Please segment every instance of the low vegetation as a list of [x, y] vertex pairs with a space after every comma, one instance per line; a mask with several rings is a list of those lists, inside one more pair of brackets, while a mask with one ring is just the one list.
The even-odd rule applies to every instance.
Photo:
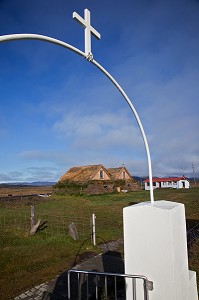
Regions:
[[[30, 288], [38, 284], [51, 280], [54, 276], [77, 263], [83, 253], [93, 252], [98, 253], [100, 248], [92, 246], [90, 239], [89, 219], [92, 213], [96, 213], [97, 243], [106, 242], [122, 238], [123, 234], [123, 230], [122, 211], [124, 207], [143, 201], [149, 201], [149, 191], [137, 191], [128, 193], [118, 193], [99, 195], [76, 195], [54, 194], [48, 198], [44, 198], [35, 196], [10, 201], [0, 200], [0, 246], [1, 250], [0, 269], [0, 294], [2, 299], [6, 300], [11, 299]], [[172, 190], [168, 189], [155, 191], [155, 200], [167, 200], [184, 203], [185, 205], [187, 222], [191, 226], [199, 221], [198, 202], [199, 188], [193, 188], [188, 190]], [[47, 228], [33, 236], [29, 236], [30, 212], [30, 206], [35, 204], [36, 216], [42, 216], [42, 221], [47, 221]], [[74, 218], [84, 220], [84, 227], [89, 226], [85, 230], [84, 234], [80, 234], [80, 239], [75, 241], [69, 236], [67, 227], [68, 221]], [[191, 246], [189, 252], [189, 259], [190, 269], [197, 271], [199, 275], [199, 262], [198, 258], [199, 250], [199, 244], [197, 240]], [[54, 224], [63, 223], [65, 217], [67, 221], [63, 224], [64, 232], [57, 229], [50, 231], [50, 224]], [[21, 215], [26, 217], [23, 221], [19, 221]], [[51, 223], [53, 219], [58, 223]], [[7, 223], [7, 219], [11, 220]]]
[[33, 194], [39, 194], [52, 193], [53, 189], [53, 187], [51, 186], [25, 186], [27, 185], [22, 186], [14, 185], [0, 184], [0, 198], [10, 196], [23, 196]]
[[82, 194], [83, 189], [85, 189], [88, 185], [89, 183], [87, 182], [83, 183], [67, 180], [62, 180], [64, 181], [60, 181], [55, 184], [54, 189], [56, 192], [57, 190], [59, 194], [68, 193], [66, 194], [72, 195], [77, 194], [75, 195]]

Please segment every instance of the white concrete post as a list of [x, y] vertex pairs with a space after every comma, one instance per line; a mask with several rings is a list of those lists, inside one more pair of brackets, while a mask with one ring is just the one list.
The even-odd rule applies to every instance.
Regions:
[[[149, 291], [149, 300], [197, 300], [196, 273], [188, 270], [188, 263], [185, 216], [184, 205], [179, 203], [172, 202], [161, 200], [163, 201], [157, 201], [153, 204], [146, 202], [138, 204], [123, 209], [124, 223], [124, 243], [125, 265], [125, 274], [132, 274], [143, 275], [153, 282], [154, 291]], [[143, 288], [140, 284], [136, 284], [136, 300], [144, 300]], [[127, 281], [127, 300], [133, 299], [132, 285]]]

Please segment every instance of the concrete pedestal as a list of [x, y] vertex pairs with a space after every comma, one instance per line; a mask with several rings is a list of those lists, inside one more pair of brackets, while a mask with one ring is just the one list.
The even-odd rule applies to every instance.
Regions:
[[[127, 207], [123, 209], [124, 225], [124, 243], [125, 265], [125, 273], [128, 274], [144, 275], [153, 282], [154, 287], [153, 291], [149, 291], [149, 300], [197, 300], [196, 273], [188, 270], [187, 242], [186, 239], [186, 227], [184, 205], [177, 203], [161, 200], [163, 201], [157, 201], [153, 204], [146, 202]], [[137, 282], [136, 300], [144, 300], [143, 287]], [[131, 283], [127, 282], [127, 300], [134, 299], [132, 290]]]

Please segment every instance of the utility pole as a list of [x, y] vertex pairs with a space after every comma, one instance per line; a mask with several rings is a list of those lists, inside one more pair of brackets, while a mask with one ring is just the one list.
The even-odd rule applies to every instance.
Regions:
[[193, 176], [195, 187], [196, 185], [195, 172], [194, 165], [192, 161]]

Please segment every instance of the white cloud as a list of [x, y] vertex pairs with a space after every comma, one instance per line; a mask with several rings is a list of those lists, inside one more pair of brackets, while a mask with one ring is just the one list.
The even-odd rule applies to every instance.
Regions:
[[82, 115], [78, 112], [74, 113], [69, 113], [63, 116], [61, 120], [56, 122], [53, 127], [53, 131], [57, 134], [63, 137], [71, 137], [73, 146], [80, 147], [91, 149], [98, 147], [104, 149], [114, 147], [120, 147], [139, 146], [141, 145], [138, 129], [132, 121], [127, 113], [124, 111], [116, 112], [114, 113], [103, 113], [86, 115]]
[[30, 168], [26, 168], [19, 171], [16, 171], [8, 172], [8, 174], [0, 174], [0, 182], [24, 182], [47, 181], [57, 181], [59, 177], [60, 177], [62, 173], [58, 168], [48, 167], [28, 167]]
[[63, 164], [68, 162], [68, 160], [67, 156], [65, 152], [57, 151], [46, 151], [34, 150], [30, 150], [28, 151], [24, 151], [20, 153], [16, 154], [18, 155], [16, 156], [22, 160], [26, 160], [30, 162], [30, 163], [34, 162], [38, 162], [42, 164], [42, 166], [44, 162], [51, 164], [63, 165]]
[[56, 181], [59, 175], [59, 171], [57, 168], [45, 167], [30, 167], [24, 170], [25, 181], [31, 182], [32, 181]]
[[0, 174], [0, 182], [8, 182], [12, 181], [12, 177], [8, 176], [10, 175], [4, 174]]

